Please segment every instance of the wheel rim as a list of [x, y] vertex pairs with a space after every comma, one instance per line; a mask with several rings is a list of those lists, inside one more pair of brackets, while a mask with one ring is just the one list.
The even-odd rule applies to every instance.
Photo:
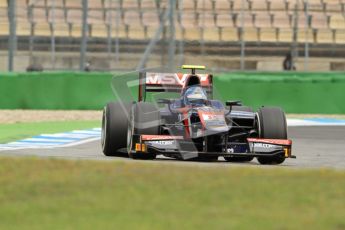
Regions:
[[106, 108], [105, 108], [103, 113], [102, 120], [102, 126], [101, 139], [102, 149], [104, 152], [106, 139], [107, 131], [107, 125], [106, 112]]
[[258, 135], [261, 139], [262, 138], [261, 131], [261, 127], [259, 114], [258, 113], [254, 113], [256, 114], [257, 125], [258, 131]]
[[129, 156], [131, 154], [132, 146], [132, 139], [134, 126], [133, 121], [134, 123], [133, 116], [134, 118], [133, 113], [133, 108], [130, 113], [129, 122], [128, 121], [127, 137], [127, 151]]

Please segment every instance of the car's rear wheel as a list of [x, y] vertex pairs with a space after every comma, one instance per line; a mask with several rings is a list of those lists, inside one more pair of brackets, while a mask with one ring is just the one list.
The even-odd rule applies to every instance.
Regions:
[[[232, 156], [230, 157], [224, 157], [225, 160], [229, 162], [249, 162], [253, 160], [254, 158], [255, 157], [247, 156]], [[253, 109], [251, 107], [247, 106], [232, 106], [232, 111], [254, 112], [253, 111]]]
[[127, 140], [127, 149], [129, 157], [136, 159], [156, 159], [156, 153], [142, 152], [134, 152], [132, 149], [132, 140], [133, 134], [144, 135], [159, 135], [160, 117], [160, 113], [154, 105], [150, 103], [144, 102], [138, 102], [132, 106], [130, 119], [130, 123], [128, 124], [127, 135], [128, 136]]
[[[287, 139], [287, 130], [286, 119], [285, 114], [282, 109], [275, 107], [261, 107], [257, 113], [258, 132], [260, 138], [277, 139]], [[285, 156], [282, 154], [277, 156], [271, 157], [257, 157], [259, 164], [282, 164], [285, 160]]]
[[114, 102], [110, 102], [104, 107], [102, 121], [102, 129], [101, 138], [102, 150], [105, 156], [125, 156], [127, 155], [119, 150], [126, 147], [127, 141], [127, 135], [128, 117], [131, 106], [131, 103]]

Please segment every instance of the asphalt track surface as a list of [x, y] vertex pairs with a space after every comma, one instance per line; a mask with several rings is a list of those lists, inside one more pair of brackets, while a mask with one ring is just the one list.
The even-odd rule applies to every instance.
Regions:
[[[288, 133], [293, 142], [293, 146], [292, 150], [293, 154], [297, 156], [297, 159], [288, 159], [282, 164], [278, 166], [261, 166], [259, 167], [275, 167], [298, 168], [328, 168], [345, 169], [345, 126], [302, 126], [300, 127], [289, 127]], [[135, 161], [131, 159], [120, 157], [106, 157], [102, 154], [100, 140], [97, 140], [83, 144], [69, 147], [64, 147], [48, 149], [33, 149], [11, 150], [0, 152], [0, 155], [23, 156], [31, 156], [50, 157], [68, 159], [108, 160], [123, 161]], [[173, 159], [162, 157], [158, 157], [158, 159], [149, 162], [155, 163], [174, 164], [189, 164], [193, 165], [197, 164], [201, 166], [227, 166], [231, 167], [232, 165], [251, 166], [260, 166], [255, 159], [254, 161], [245, 163], [229, 163], [220, 158], [218, 162], [214, 162], [206, 163], [189, 161], [187, 162], [183, 162]]]

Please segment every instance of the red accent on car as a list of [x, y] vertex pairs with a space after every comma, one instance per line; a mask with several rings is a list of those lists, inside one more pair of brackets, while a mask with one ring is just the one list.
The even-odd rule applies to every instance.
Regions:
[[190, 138], [190, 129], [189, 131], [190, 126], [188, 116], [188, 111], [184, 110], [186, 111], [183, 111], [184, 120], [183, 121], [185, 132], [186, 138]]
[[206, 125], [205, 117], [206, 119], [206, 116], [209, 120], [213, 120], [215, 119], [219, 116], [224, 118], [224, 112], [222, 111], [208, 111], [198, 110], [198, 114], [201, 122], [204, 128]]
[[144, 140], [170, 140], [181, 139], [182, 141], [183, 137], [184, 136], [178, 136], [162, 135], [141, 135], [141, 139]]
[[285, 145], [287, 146], [292, 145], [292, 140], [286, 139], [269, 139], [253, 138], [247, 138], [247, 141], [250, 142], [263, 143], [272, 144], [281, 145]]

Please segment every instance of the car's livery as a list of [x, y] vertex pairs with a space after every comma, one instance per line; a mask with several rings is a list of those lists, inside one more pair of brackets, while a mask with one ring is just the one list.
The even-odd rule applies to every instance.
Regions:
[[[261, 164], [280, 164], [287, 158], [295, 158], [291, 153], [292, 141], [287, 139], [287, 130], [285, 114], [280, 108], [272, 107], [260, 107], [256, 113], [250, 107], [244, 106], [238, 101], [227, 101], [224, 106], [221, 101], [213, 99], [213, 76], [209, 74], [196, 74], [195, 69], [204, 69], [204, 66], [182, 66], [193, 71], [189, 74], [183, 73], [139, 73], [139, 90], [138, 101], [132, 103], [116, 102], [108, 103], [104, 110], [102, 126], [102, 147], [105, 155], [110, 156], [126, 154], [130, 157], [138, 159], [154, 159], [158, 154], [179, 159], [214, 160], [221, 156], [228, 161], [249, 161], [256, 157]], [[179, 92], [179, 98], [165, 98], [164, 93]], [[159, 98], [147, 103], [149, 93], [157, 94]]]

